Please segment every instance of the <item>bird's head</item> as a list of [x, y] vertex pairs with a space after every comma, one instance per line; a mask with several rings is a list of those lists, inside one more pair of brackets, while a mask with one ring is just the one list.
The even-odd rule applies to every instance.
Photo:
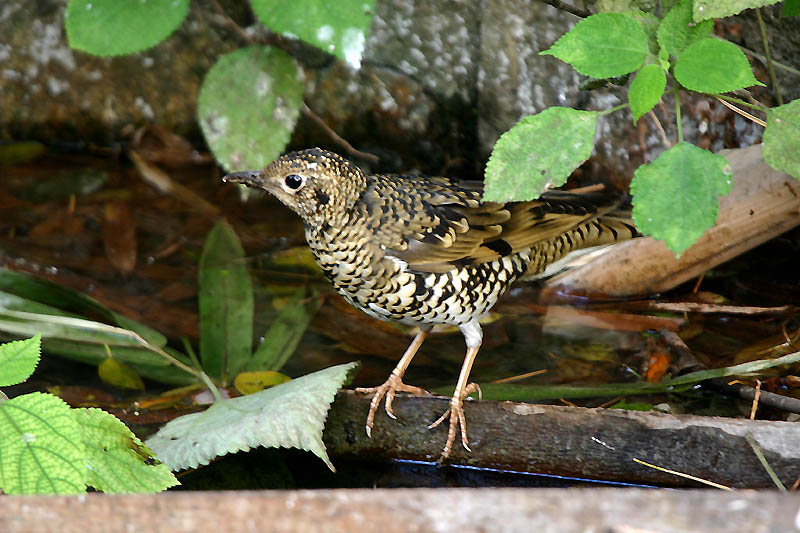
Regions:
[[277, 159], [264, 169], [232, 173], [222, 178], [226, 182], [241, 183], [266, 190], [302, 217], [306, 224], [318, 226], [336, 219], [337, 215], [345, 212], [357, 201], [366, 184], [366, 177], [359, 168], [337, 154], [317, 148], [287, 154]]

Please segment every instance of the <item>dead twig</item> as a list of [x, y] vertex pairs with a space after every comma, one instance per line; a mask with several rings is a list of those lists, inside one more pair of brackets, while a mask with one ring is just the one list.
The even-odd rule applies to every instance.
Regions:
[[361, 151], [355, 148], [346, 140], [340, 136], [315, 113], [310, 108], [307, 104], [303, 103], [301, 110], [304, 115], [309, 118], [321, 127], [334, 141], [345, 149], [350, 155], [367, 160], [373, 163], [379, 163], [379, 158], [377, 155]]
[[689, 302], [664, 302], [643, 301], [639, 302], [632, 302], [627, 305], [629, 308], [659, 311], [668, 311], [680, 313], [695, 313], [749, 315], [783, 315], [797, 312], [797, 307], [789, 305], [774, 307], [765, 307], [743, 306]]
[[565, 3], [559, 0], [541, 0], [545, 3], [557, 9], [574, 15], [581, 18], [586, 18], [592, 15], [592, 13], [586, 10], [579, 9]]
[[667, 473], [702, 483], [722, 490], [733, 491], [734, 489], [725, 485], [719, 484], [705, 479], [681, 472], [651, 464], [634, 457], [633, 461], [648, 467]]

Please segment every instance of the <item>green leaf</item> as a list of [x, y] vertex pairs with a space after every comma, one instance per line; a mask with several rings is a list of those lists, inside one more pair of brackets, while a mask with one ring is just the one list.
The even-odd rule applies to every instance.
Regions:
[[[164, 347], [168, 341], [164, 335], [153, 329], [112, 311], [84, 293], [71, 289], [32, 275], [0, 268], [0, 290], [18, 297], [42, 304], [47, 305], [62, 311], [58, 312], [46, 311], [41, 308], [35, 308], [25, 309], [16, 307], [12, 309], [36, 313], [57, 314], [75, 317], [79, 315], [97, 317], [101, 318], [110, 323], [135, 332], [147, 341], [155, 346]], [[4, 303], [0, 298], [0, 307], [5, 307]], [[15, 305], [21, 303], [17, 301]]]
[[764, 86], [753, 75], [750, 65], [742, 51], [730, 42], [709, 38], [705, 38], [694, 42], [685, 49], [676, 63], [674, 69], [674, 74], [677, 80], [686, 88], [694, 91], [714, 94], [727, 92], [755, 85]]
[[664, 92], [666, 85], [666, 76], [664, 70], [658, 65], [650, 64], [643, 67], [637, 74], [634, 80], [631, 84], [628, 95], [635, 124], [640, 117], [651, 109], [657, 104]]
[[199, 263], [198, 286], [200, 341], [200, 358], [207, 374], [223, 383], [227, 383], [227, 378], [245, 365], [252, 354], [254, 301], [252, 283], [244, 258], [244, 252], [234, 229], [227, 222], [218, 222], [208, 234]]
[[545, 188], [560, 186], [565, 182], [571, 172], [591, 156], [598, 117], [597, 113], [552, 106], [538, 114], [526, 117], [499, 138], [494, 147], [486, 167], [486, 187], [484, 195], [484, 201], [527, 201], [538, 197]]
[[775, 4], [781, 0], [694, 0], [693, 19], [699, 21], [716, 18], [721, 18], [737, 14], [746, 9], [755, 8]]
[[234, 386], [241, 394], [252, 394], [259, 391], [291, 381], [291, 378], [279, 372], [270, 370], [268, 371], [251, 371], [238, 373], [234, 380]]
[[630, 16], [618, 13], [603, 13], [590, 16], [578, 22], [568, 33], [563, 36], [549, 49], [540, 53], [544, 55], [552, 55], [571, 65], [582, 74], [598, 78], [611, 78], [637, 70], [643, 63], [649, 52], [648, 39], [641, 25]]
[[[89, 364], [99, 364], [108, 357], [104, 345], [114, 346], [114, 355], [121, 361], [132, 365], [141, 375], [167, 383], [184, 384], [196, 381], [194, 376], [186, 371], [171, 365], [163, 355], [154, 351], [155, 347], [132, 331], [84, 319], [41, 313], [29, 313], [4, 309], [0, 304], [0, 331], [9, 333], [14, 336], [42, 335], [43, 339], [42, 343], [46, 351]], [[165, 346], [162, 350], [187, 363], [185, 356]]]
[[662, 47], [660, 47], [658, 55], [658, 61], [661, 66], [665, 71], [669, 71], [670, 67], [669, 57], [669, 53]]
[[81, 435], [87, 453], [86, 468], [86, 484], [107, 493], [146, 493], [162, 491], [179, 483], [167, 466], [155, 460], [151, 451], [131, 432], [129, 428], [113, 415], [97, 408], [81, 409], [73, 411], [80, 427]]
[[41, 338], [41, 334], [37, 334], [29, 339], [14, 341], [0, 345], [0, 387], [18, 384], [28, 379], [33, 373], [40, 359]]
[[774, 168], [785, 172], [800, 180], [800, 150], [798, 146], [800, 142], [800, 100], [795, 100], [787, 104], [770, 109], [767, 113], [767, 126], [763, 138], [763, 156], [765, 161]]
[[113, 386], [124, 389], [137, 390], [144, 390], [145, 386], [139, 374], [131, 367], [109, 355], [98, 367], [98, 374], [102, 381]]
[[47, 152], [47, 147], [42, 143], [35, 141], [17, 141], [15, 142], [10, 142], [0, 145], [0, 167], [20, 164], [29, 162], [36, 159]]
[[639, 167], [631, 184], [631, 192], [634, 197], [633, 217], [636, 226], [642, 233], [664, 241], [678, 256], [696, 241], [706, 230], [715, 224], [718, 207], [718, 196], [730, 193], [732, 178], [730, 167], [724, 157], [701, 149], [689, 143], [682, 142], [661, 154], [653, 163]]
[[647, 37], [649, 53], [654, 55], [658, 53], [659, 47], [656, 36], [658, 28], [662, 20], [650, 13], [637, 9], [633, 9], [623, 12], [632, 18], [641, 26]]
[[800, 0], [784, 0], [782, 8], [780, 15], [780, 18], [786, 18], [794, 16], [800, 14]]
[[[287, 360], [294, 352], [305, 331], [314, 315], [305, 309], [303, 302], [305, 295], [305, 288], [301, 287], [294, 294], [278, 316], [270, 326], [250, 361], [249, 360], [243, 369], [252, 371], [259, 370], [280, 370]], [[318, 306], [320, 300], [316, 299], [315, 302]]]
[[672, 55], [678, 57], [687, 46], [700, 39], [708, 37], [713, 28], [714, 21], [710, 20], [694, 23], [692, 19], [692, 0], [682, 0], [679, 4], [669, 11], [659, 26], [657, 34], [658, 43]]
[[138, 52], [154, 46], [166, 38], [182, 23], [188, 12], [189, 0], [154, 0], [142, 1], [96, 0], [70, 0], [66, 10], [66, 33], [71, 47], [98, 56], [114, 56]]
[[86, 454], [81, 440], [80, 429], [72, 410], [64, 401], [53, 395], [36, 392], [16, 397], [0, 403], [0, 489], [9, 494], [74, 494], [85, 492], [85, 470]]
[[198, 96], [198, 115], [203, 133], [214, 155], [221, 165], [229, 169], [262, 168], [280, 155], [289, 139], [296, 122], [302, 102], [301, 72], [290, 57], [276, 48], [261, 46], [251, 46], [222, 56], [206, 75]]
[[374, 13], [374, 0], [338, 0], [334, 2], [326, 2], [322, 0], [294, 0], [290, 3], [283, 0], [253, 0], [252, 5], [254, 12], [261, 22], [275, 32], [301, 39], [320, 48], [325, 51], [342, 59], [355, 68], [359, 68], [368, 30]]
[[636, 402], [624, 400], [621, 400], [609, 406], [608, 408], [613, 409], [631, 410], [638, 411], [653, 411], [653, 405], [648, 402]]
[[357, 367], [357, 363], [349, 363], [328, 368], [250, 395], [218, 401], [202, 413], [189, 414], [170, 421], [146, 442], [160, 460], [167, 464], [174, 471], [206, 464], [216, 457], [239, 451], [246, 451], [256, 446], [273, 447], [292, 447], [312, 452], [325, 462], [331, 470], [335, 470], [328, 457], [322, 439], [322, 433], [327, 413], [337, 391], [346, 381], [350, 373]]

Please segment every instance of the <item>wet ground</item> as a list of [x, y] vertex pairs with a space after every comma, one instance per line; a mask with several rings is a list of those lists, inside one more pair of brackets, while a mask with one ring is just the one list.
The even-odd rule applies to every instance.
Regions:
[[[317, 311], [282, 373], [295, 377], [339, 363], [359, 360], [363, 365], [352, 386], [372, 386], [384, 381], [415, 332], [376, 321], [351, 308], [336, 294], [314, 266], [305, 247], [300, 220], [271, 198], [255, 195], [243, 203], [239, 188], [220, 183], [221, 170], [195, 154], [138, 145], [143, 160], [136, 166], [122, 150], [26, 145], [4, 146], [0, 170], [0, 267], [30, 273], [92, 296], [107, 307], [163, 332], [179, 350], [184, 337], [196, 346], [198, 337], [196, 288], [197, 264], [206, 235], [218, 218], [228, 219], [241, 239], [256, 288], [256, 337], [258, 341], [298, 286], [310, 289], [305, 305]], [[699, 386], [676, 393], [631, 396], [622, 389], [591, 397], [571, 397], [566, 386], [622, 384], [658, 380], [701, 368], [716, 368], [797, 351], [800, 313], [792, 309], [779, 313], [689, 313], [646, 310], [640, 303], [574, 300], [571, 305], [541, 305], [536, 284], [520, 283], [501, 301], [484, 327], [484, 345], [472, 371], [472, 379], [485, 386], [485, 397], [503, 400], [504, 388], [491, 383], [510, 380], [523, 393], [547, 402], [726, 416], [748, 416], [752, 405], [723, 387]], [[344, 461], [339, 476], [331, 476], [321, 463], [310, 465], [299, 452], [261, 451], [223, 459], [227, 481], [210, 467], [185, 477], [196, 487], [231, 488], [261, 487], [402, 486], [564, 486], [576, 481], [488, 471], [449, 469], [444, 472], [407, 462], [380, 466]], [[691, 282], [652, 300], [776, 308], [800, 302], [797, 266], [800, 261], [800, 230], [796, 229], [706, 274], [700, 283]], [[95, 367], [56, 357], [46, 357], [31, 381], [6, 391], [13, 394], [56, 387], [70, 403], [106, 405], [120, 410], [170, 387], [150, 380], [145, 392], [124, 392], [99, 380]], [[450, 395], [465, 351], [459, 331], [442, 330], [428, 339], [406, 374], [406, 382]], [[762, 389], [800, 399], [798, 368], [777, 367], [759, 376]], [[667, 331], [677, 332], [692, 354], [689, 360], [676, 354]], [[784, 421], [796, 415], [762, 405], [757, 417]], [[264, 479], [251, 480], [253, 462], [276, 465]], [[153, 418], [154, 424], [169, 418], [164, 410]], [[755, 377], [741, 379], [744, 386], [756, 386]], [[243, 486], [230, 486], [230, 471], [233, 475]]]

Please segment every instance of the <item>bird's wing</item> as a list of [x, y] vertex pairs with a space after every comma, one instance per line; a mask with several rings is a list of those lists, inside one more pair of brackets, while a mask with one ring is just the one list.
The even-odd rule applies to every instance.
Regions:
[[[372, 176], [372, 182], [362, 197], [374, 238], [386, 253], [404, 261], [414, 270], [424, 272], [443, 272], [458, 266], [488, 262], [553, 239], [593, 221], [615, 207], [619, 200], [608, 195], [578, 195], [555, 191], [546, 193], [537, 201], [510, 203], [481, 203], [482, 185], [478, 182], [455, 182], [445, 178], [391, 176]], [[576, 242], [574, 248], [582, 247], [581, 243]]]

